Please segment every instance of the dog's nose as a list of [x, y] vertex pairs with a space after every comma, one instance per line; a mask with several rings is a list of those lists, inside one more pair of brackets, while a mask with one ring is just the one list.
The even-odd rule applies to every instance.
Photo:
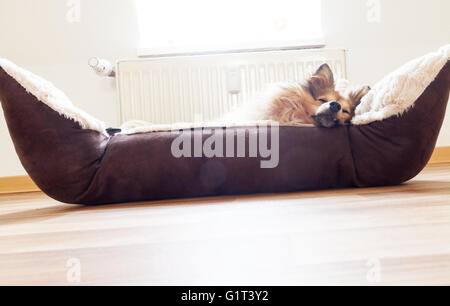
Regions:
[[330, 104], [330, 108], [331, 112], [336, 113], [340, 111], [341, 109], [341, 105], [337, 102], [333, 102], [331, 103]]

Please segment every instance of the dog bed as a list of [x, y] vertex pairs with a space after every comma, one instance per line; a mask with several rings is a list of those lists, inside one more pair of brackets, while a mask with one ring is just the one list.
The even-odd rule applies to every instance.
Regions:
[[[208, 127], [179, 125], [143, 127], [109, 136], [103, 123], [74, 106], [64, 94], [50, 83], [6, 60], [0, 60], [0, 98], [9, 130], [20, 160], [34, 182], [50, 197], [65, 203], [96, 204], [208, 196], [290, 192], [319, 189], [397, 185], [414, 178], [426, 165], [433, 151], [444, 117], [449, 95], [450, 80], [449, 45], [409, 63], [379, 82], [364, 99], [358, 108], [352, 125], [333, 128], [279, 126], [263, 123], [237, 123], [224, 127]], [[257, 142], [280, 150], [269, 157], [266, 151], [252, 149]], [[234, 146], [223, 148], [218, 144], [235, 138]], [[211, 150], [195, 152], [198, 144]], [[246, 144], [245, 150], [238, 150], [239, 141]]]

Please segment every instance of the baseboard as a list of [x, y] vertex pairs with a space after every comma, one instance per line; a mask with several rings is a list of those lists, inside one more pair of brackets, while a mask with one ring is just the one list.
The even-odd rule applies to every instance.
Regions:
[[14, 177], [8, 177], [0, 178], [0, 194], [20, 193], [29, 192], [35, 192], [40, 190], [34, 183], [29, 176], [18, 176]]
[[433, 154], [429, 163], [432, 164], [446, 163], [450, 163], [450, 147], [440, 147], [436, 148]]

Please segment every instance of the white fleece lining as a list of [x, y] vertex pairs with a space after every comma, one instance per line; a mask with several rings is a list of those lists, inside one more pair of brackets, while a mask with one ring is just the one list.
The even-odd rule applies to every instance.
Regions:
[[387, 76], [377, 83], [367, 95], [363, 98], [361, 103], [355, 111], [355, 116], [352, 121], [353, 124], [358, 125], [368, 124], [375, 121], [380, 121], [393, 116], [398, 116], [402, 114], [413, 106], [415, 101], [421, 96], [426, 89], [435, 79], [446, 64], [450, 57], [450, 44], [440, 48], [437, 52], [430, 53], [415, 60], [411, 61]]
[[[289, 126], [294, 127], [293, 125], [280, 125], [278, 122], [269, 120], [256, 120], [252, 121], [246, 121], [226, 122], [222, 121], [214, 122], [205, 122], [185, 123], [183, 122], [171, 124], [153, 124], [147, 123], [140, 121], [132, 121], [128, 122], [121, 126], [122, 132], [118, 134], [129, 135], [153, 132], [166, 132], [183, 130], [194, 129], [223, 128], [244, 127], [267, 126], [267, 127], [274, 126], [283, 126], [287, 127]], [[299, 125], [295, 125], [295, 127], [314, 127], [314, 125], [310, 124], [303, 124]]]
[[0, 58], [0, 66], [4, 71], [18, 82], [25, 90], [33, 95], [41, 102], [48, 106], [59, 114], [78, 123], [81, 128], [97, 131], [106, 135], [105, 127], [105, 123], [98, 120], [84, 111], [74, 106], [67, 96], [60, 90], [48, 81], [16, 65], [8, 60]]

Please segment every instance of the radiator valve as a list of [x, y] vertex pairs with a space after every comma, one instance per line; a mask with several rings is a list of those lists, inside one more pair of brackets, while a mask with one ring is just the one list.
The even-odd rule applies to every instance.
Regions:
[[90, 67], [94, 70], [94, 72], [100, 76], [105, 77], [115, 77], [115, 69], [113, 65], [107, 60], [98, 58], [99, 57], [94, 57], [89, 59], [88, 63]]

